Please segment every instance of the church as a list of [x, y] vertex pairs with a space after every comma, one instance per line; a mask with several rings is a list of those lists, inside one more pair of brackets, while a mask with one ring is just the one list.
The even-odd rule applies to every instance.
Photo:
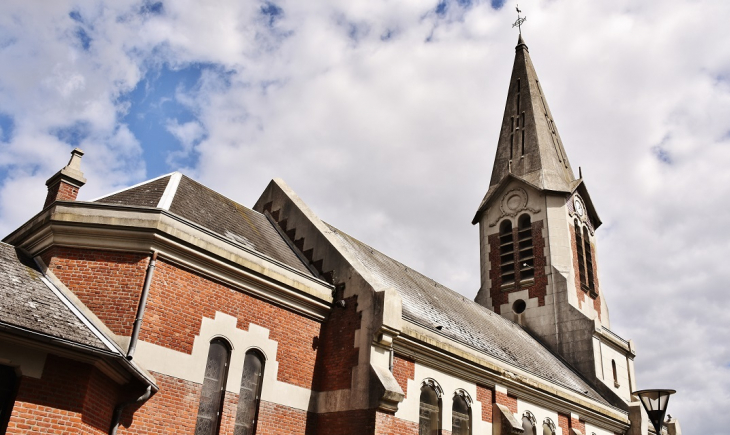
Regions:
[[[273, 179], [250, 209], [176, 171], [88, 202], [75, 200], [84, 183], [81, 150], [75, 149], [68, 164], [47, 180], [48, 192], [43, 209], [0, 243], [0, 434], [252, 434], [543, 435], [645, 435], [656, 432], [635, 394], [634, 343], [613, 332], [599, 272], [596, 235], [602, 223], [582, 175], [573, 171], [526, 45], [519, 36], [490, 182], [471, 222], [479, 228], [481, 288], [473, 302], [322, 219], [282, 179]], [[677, 419], [665, 420], [663, 434], [682, 434]]]

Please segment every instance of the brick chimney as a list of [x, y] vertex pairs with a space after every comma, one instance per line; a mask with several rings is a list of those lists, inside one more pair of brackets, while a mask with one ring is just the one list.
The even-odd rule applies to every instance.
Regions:
[[71, 153], [71, 158], [68, 164], [53, 176], [47, 180], [46, 184], [48, 188], [48, 192], [44, 207], [45, 208], [56, 201], [75, 201], [77, 197], [79, 189], [87, 182], [80, 169], [81, 158], [84, 153], [79, 148], [75, 148]]

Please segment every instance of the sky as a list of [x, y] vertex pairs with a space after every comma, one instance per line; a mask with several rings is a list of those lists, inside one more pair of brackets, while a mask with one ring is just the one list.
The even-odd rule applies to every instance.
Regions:
[[[517, 39], [515, 2], [502, 0], [353, 0], [141, 1], [137, 0], [37, 2], [6, 0], [0, 2], [0, 233], [7, 234], [42, 209], [48, 178], [65, 165], [74, 146], [86, 151], [81, 166], [88, 180], [78, 198], [85, 201], [176, 169], [247, 206], [252, 206], [271, 178], [282, 177], [322, 219], [472, 299], [479, 288], [478, 229], [470, 223], [489, 182]], [[724, 0], [521, 0], [520, 6], [527, 18], [522, 31], [573, 168], [580, 166], [603, 224], [596, 233], [600, 288], [609, 305], [612, 330], [636, 343], [638, 388], [676, 388], [668, 407], [687, 433], [727, 434], [725, 410], [730, 409], [730, 274], [727, 259], [730, 251], [730, 38], [726, 32], [730, 3]]]

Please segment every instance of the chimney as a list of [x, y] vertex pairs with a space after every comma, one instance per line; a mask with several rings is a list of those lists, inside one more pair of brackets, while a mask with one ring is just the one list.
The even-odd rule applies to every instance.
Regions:
[[48, 192], [44, 207], [45, 208], [56, 201], [75, 201], [77, 197], [79, 189], [87, 182], [80, 169], [81, 158], [84, 153], [79, 148], [75, 148], [71, 153], [71, 159], [67, 165], [53, 176], [47, 180], [46, 184], [48, 188]]

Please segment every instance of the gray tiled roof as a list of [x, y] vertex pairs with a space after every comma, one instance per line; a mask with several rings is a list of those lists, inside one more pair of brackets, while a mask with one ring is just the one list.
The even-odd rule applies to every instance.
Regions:
[[137, 206], [156, 207], [158, 204], [171, 177], [172, 176], [168, 175], [143, 184], [134, 188], [124, 190], [97, 200], [97, 202], [113, 204], [117, 204]]
[[[310, 272], [264, 215], [241, 205], [234, 201], [195, 181], [186, 176], [182, 175], [169, 208], [170, 212], [182, 217], [236, 243], [244, 246], [311, 276]], [[125, 205], [157, 207], [171, 176], [164, 176], [97, 200], [97, 202]]]
[[331, 226], [330, 228], [347, 248], [382, 285], [396, 289], [403, 300], [403, 318], [434, 331], [437, 324], [443, 327], [438, 332], [448, 338], [471, 347], [485, 354], [559, 385], [584, 394], [602, 403], [607, 403], [581, 376], [518, 325], [430, 279], [350, 236]]
[[104, 344], [59, 298], [41, 279], [42, 274], [32, 260], [25, 258], [22, 254], [18, 254], [13, 246], [0, 242], [0, 302], [0, 322], [27, 330], [41, 333], [99, 349], [109, 350]]

